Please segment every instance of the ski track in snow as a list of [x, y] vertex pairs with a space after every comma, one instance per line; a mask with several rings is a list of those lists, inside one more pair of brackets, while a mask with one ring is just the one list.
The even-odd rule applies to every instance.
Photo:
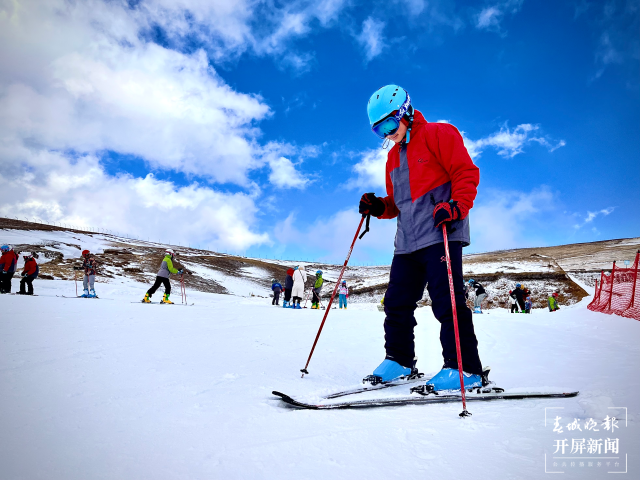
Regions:
[[[541, 309], [530, 315], [510, 314], [504, 308], [474, 317], [483, 364], [492, 366], [491, 378], [504, 388], [516, 390], [579, 389], [579, 397], [567, 399], [508, 401], [468, 405], [473, 417], [460, 420], [461, 404], [410, 406], [361, 410], [307, 411], [292, 409], [270, 394], [273, 389], [295, 396], [313, 397], [356, 385], [384, 359], [383, 314], [370, 304], [352, 304], [347, 311], [332, 309], [304, 380], [299, 371], [304, 365], [324, 311], [284, 309], [270, 306], [270, 300], [189, 291], [190, 308], [134, 304], [149, 286], [128, 281], [100, 285], [98, 294], [114, 301], [56, 298], [51, 295], [74, 295], [73, 281], [35, 281], [37, 297], [0, 296], [3, 314], [0, 323], [0, 479], [86, 480], [93, 479], [357, 479], [458, 478], [467, 474], [479, 479], [544, 477], [545, 456], [553, 457], [555, 439], [590, 437], [583, 432], [552, 433], [552, 417], [560, 415], [564, 426], [575, 418], [599, 420], [615, 411], [622, 427], [613, 435], [601, 429], [594, 438], [620, 437], [620, 452], [634, 458], [639, 448], [637, 397], [640, 392], [635, 373], [640, 360], [640, 322], [587, 311], [588, 299], [554, 313]], [[438, 323], [427, 306], [417, 310], [416, 349], [420, 371], [436, 373], [442, 364]], [[575, 468], [564, 475], [573, 478], [604, 478], [605, 468]], [[406, 394], [406, 386], [365, 393], [361, 398]], [[628, 407], [628, 427], [624, 426], [624, 412], [608, 407]], [[563, 407], [548, 411], [545, 429], [545, 407]]]

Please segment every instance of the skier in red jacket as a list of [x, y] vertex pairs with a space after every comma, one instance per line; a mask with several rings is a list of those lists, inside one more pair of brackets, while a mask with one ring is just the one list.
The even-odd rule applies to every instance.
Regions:
[[31, 252], [23, 252], [20, 254], [23, 258], [25, 263], [21, 276], [19, 294], [24, 295], [33, 295], [33, 282], [37, 277], [39, 272], [39, 268], [35, 259]]
[[0, 293], [11, 293], [11, 280], [16, 270], [18, 258], [10, 245], [2, 245], [0, 248], [2, 254], [0, 258]]
[[480, 386], [489, 382], [479, 357], [471, 310], [466, 305], [462, 266], [462, 248], [470, 243], [468, 214], [474, 203], [479, 182], [479, 170], [470, 157], [459, 132], [452, 124], [427, 122], [421, 113], [413, 108], [408, 93], [398, 85], [388, 85], [375, 92], [369, 101], [368, 112], [373, 131], [381, 138], [396, 143], [389, 152], [386, 167], [386, 184], [387, 196], [379, 198], [373, 192], [362, 195], [359, 207], [360, 213], [383, 219], [397, 218], [397, 232], [388, 288], [385, 294], [385, 360], [364, 380], [375, 384], [417, 374], [413, 331], [416, 324], [414, 312], [427, 287], [435, 316], [441, 324], [440, 337], [444, 362], [441, 372], [427, 382], [427, 390], [441, 390], [460, 389], [452, 310], [442, 228], [447, 225], [458, 320], [465, 386]]

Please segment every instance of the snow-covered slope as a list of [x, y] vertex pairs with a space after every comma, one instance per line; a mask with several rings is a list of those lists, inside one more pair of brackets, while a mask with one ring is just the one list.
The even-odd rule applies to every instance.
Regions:
[[[584, 302], [553, 313], [536, 309], [532, 315], [511, 315], [500, 309], [474, 318], [483, 364], [492, 366], [491, 378], [506, 388], [581, 390], [578, 398], [470, 404], [471, 417], [461, 421], [457, 404], [337, 411], [301, 411], [288, 408], [270, 394], [273, 389], [305, 396], [359, 383], [384, 358], [383, 315], [371, 304], [350, 305], [348, 311], [332, 310], [304, 380], [300, 376], [323, 312], [271, 307], [269, 300], [190, 291], [191, 307], [133, 304], [140, 295], [140, 284], [124, 277], [101, 285], [102, 300], [55, 297], [74, 294], [74, 282], [59, 280], [37, 282], [38, 297], [0, 296], [2, 316], [0, 323], [0, 479], [59, 480], [127, 479], [324, 479], [494, 478], [535, 479], [546, 477], [545, 471], [563, 471], [572, 479], [602, 479], [611, 471], [623, 471], [627, 453], [630, 476], [640, 444], [638, 400], [640, 389], [635, 376], [640, 359], [640, 322], [587, 311]], [[593, 466], [553, 468], [555, 440], [586, 438], [619, 438], [620, 467]], [[439, 326], [428, 307], [417, 310], [416, 343], [420, 369], [430, 374], [441, 368]], [[618, 417], [620, 429], [609, 433], [600, 425], [606, 415]], [[586, 432], [583, 425], [590, 418], [597, 419], [599, 432]], [[553, 417], [562, 416], [563, 434], [553, 433]], [[583, 431], [569, 432], [566, 426], [578, 418]]]

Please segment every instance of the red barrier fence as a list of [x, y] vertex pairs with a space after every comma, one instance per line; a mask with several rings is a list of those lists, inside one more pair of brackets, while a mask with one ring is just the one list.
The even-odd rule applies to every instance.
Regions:
[[617, 268], [614, 260], [611, 274], [607, 275], [602, 271], [600, 282], [596, 281], [594, 298], [587, 308], [590, 310], [610, 314], [615, 314], [621, 316], [640, 320], [640, 280], [638, 277], [638, 271], [640, 256], [640, 250], [636, 255], [635, 262], [631, 268]]

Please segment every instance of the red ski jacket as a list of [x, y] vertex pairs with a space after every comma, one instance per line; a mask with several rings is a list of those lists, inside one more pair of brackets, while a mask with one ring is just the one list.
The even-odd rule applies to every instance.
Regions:
[[459, 132], [453, 125], [442, 123], [428, 123], [420, 112], [416, 110], [409, 144], [397, 144], [389, 151], [386, 166], [386, 183], [387, 197], [380, 198], [385, 204], [385, 212], [378, 218], [385, 219], [397, 218], [398, 225], [395, 243], [395, 254], [409, 253], [443, 241], [442, 230], [434, 228], [433, 215], [434, 203], [452, 200], [457, 201], [463, 218], [452, 223], [452, 231], [449, 235], [449, 241], [461, 241], [465, 246], [470, 244], [468, 213], [472, 207], [477, 193], [479, 181], [479, 170], [470, 157]]
[[0, 258], [0, 268], [6, 272], [11, 273], [15, 272], [17, 264], [17, 260], [18, 260], [17, 256], [13, 250], [4, 253]]
[[31, 276], [35, 274], [37, 270], [37, 264], [34, 258], [31, 258], [31, 259], [25, 262], [24, 268], [22, 274], [22, 275]]

